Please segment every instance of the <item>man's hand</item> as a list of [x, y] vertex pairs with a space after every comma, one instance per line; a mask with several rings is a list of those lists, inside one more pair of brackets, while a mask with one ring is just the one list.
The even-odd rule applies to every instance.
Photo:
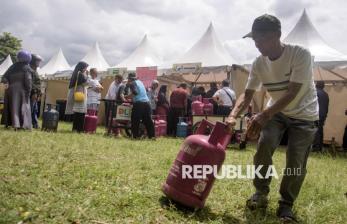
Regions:
[[247, 128], [247, 137], [252, 140], [254, 140], [258, 138], [261, 130], [262, 128], [270, 118], [270, 117], [266, 112], [262, 112], [260, 113], [255, 115], [251, 118]]
[[6, 84], [5, 82], [4, 87], [5, 90], [9, 88], [9, 84], [7, 82]]
[[232, 133], [235, 126], [237, 122], [235, 117], [231, 116], [227, 118], [226, 121], [227, 127], [227, 131], [230, 133]]
[[100, 93], [103, 89], [103, 87], [99, 85], [94, 88], [95, 92]]

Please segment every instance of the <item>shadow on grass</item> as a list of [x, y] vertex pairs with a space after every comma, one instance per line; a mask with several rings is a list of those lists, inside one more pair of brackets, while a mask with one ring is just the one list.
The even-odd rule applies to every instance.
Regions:
[[252, 211], [248, 208], [245, 205], [243, 213], [243, 217], [245, 218], [245, 223], [251, 224], [258, 223], [270, 224], [271, 223], [281, 223], [276, 215], [270, 212], [269, 210], [265, 209], [259, 209]]
[[194, 209], [183, 205], [177, 202], [173, 201], [168, 198], [164, 196], [162, 196], [159, 200], [160, 203], [162, 208], [169, 210], [175, 210], [178, 212], [182, 213], [182, 215], [186, 218], [193, 219], [200, 222], [212, 221], [221, 220], [225, 223], [232, 224], [238, 224], [242, 221], [238, 219], [227, 213], [219, 214], [217, 214], [211, 211], [211, 209], [207, 206], [201, 209]]

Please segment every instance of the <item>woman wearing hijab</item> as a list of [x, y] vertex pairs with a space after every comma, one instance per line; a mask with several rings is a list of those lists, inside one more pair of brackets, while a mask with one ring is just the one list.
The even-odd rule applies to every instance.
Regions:
[[30, 101], [30, 96], [32, 85], [32, 80], [31, 71], [29, 65], [30, 60], [31, 62], [31, 54], [24, 50], [18, 51], [17, 58], [18, 62], [15, 63], [6, 71], [1, 80], [1, 82], [5, 84], [4, 107], [1, 122], [5, 127], [12, 126], [15, 130], [20, 129], [27, 129], [31, 130], [32, 126], [31, 114]]
[[[87, 88], [88, 84], [87, 82], [88, 78], [87, 71], [88, 64], [82, 61], [76, 65], [76, 66], [73, 72], [70, 80], [69, 87], [67, 102], [65, 113], [67, 115], [73, 115], [73, 124], [72, 131], [76, 131], [79, 133], [84, 131], [84, 124], [85, 114], [87, 111]], [[76, 101], [75, 96], [76, 91], [77, 92], [84, 94], [84, 100]]]
[[169, 109], [169, 103], [166, 96], [167, 89], [167, 85], [162, 85], [159, 90], [158, 95], [157, 106], [156, 110], [156, 114], [159, 115], [165, 116], [165, 121], [168, 115]]

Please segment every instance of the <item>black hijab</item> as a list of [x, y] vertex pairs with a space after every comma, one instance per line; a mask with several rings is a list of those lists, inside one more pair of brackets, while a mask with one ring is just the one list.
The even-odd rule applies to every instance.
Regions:
[[86, 62], [81, 61], [76, 65], [71, 77], [69, 85], [69, 88], [74, 88], [75, 86], [76, 80], [78, 76], [77, 86], [78, 85], [80, 85], [86, 82], [87, 80], [87, 76], [82, 74], [81, 72], [89, 66]]
[[167, 87], [167, 85], [162, 85], [159, 90], [159, 93], [161, 93], [165, 95], [166, 95]]

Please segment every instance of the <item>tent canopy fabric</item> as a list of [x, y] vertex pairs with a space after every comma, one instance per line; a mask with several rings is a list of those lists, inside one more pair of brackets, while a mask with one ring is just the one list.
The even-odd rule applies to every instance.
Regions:
[[40, 69], [38, 71], [40, 75], [52, 75], [60, 71], [70, 70], [70, 66], [66, 60], [66, 59], [61, 48], [60, 48], [56, 54]]
[[196, 63], [201, 62], [203, 67], [213, 66], [228, 65], [236, 64], [236, 60], [229, 54], [220, 41], [217, 36], [214, 27], [211, 22], [206, 31], [198, 41], [193, 45], [191, 49], [187, 51], [184, 55], [173, 62], [177, 64], [180, 63]]
[[118, 64], [113, 67], [123, 68], [127, 68], [129, 70], [136, 70], [136, 67], [142, 67], [159, 66], [163, 63], [154, 45], [150, 39], [145, 35], [138, 46], [136, 48], [129, 56]]
[[325, 42], [312, 23], [305, 10], [304, 10], [300, 18], [295, 26], [292, 30], [283, 41], [290, 44], [297, 44], [302, 46], [308, 48], [313, 56], [315, 61], [347, 61], [347, 56], [339, 52], [331, 47]]
[[81, 61], [83, 61], [89, 64], [89, 68], [95, 68], [100, 71], [105, 71], [110, 67], [103, 56], [99, 47], [99, 46], [98, 42], [96, 42], [93, 47], [92, 47]]
[[331, 71], [333, 72], [339, 76], [345, 79], [346, 81], [347, 79], [347, 68], [335, 68]]
[[323, 81], [327, 83], [343, 82], [347, 82], [347, 79], [342, 76], [336, 72], [325, 69], [319, 66], [314, 66], [313, 70], [314, 80], [317, 81]]
[[2, 76], [13, 63], [10, 55], [8, 55], [5, 60], [1, 63], [0, 68], [0, 77]]

